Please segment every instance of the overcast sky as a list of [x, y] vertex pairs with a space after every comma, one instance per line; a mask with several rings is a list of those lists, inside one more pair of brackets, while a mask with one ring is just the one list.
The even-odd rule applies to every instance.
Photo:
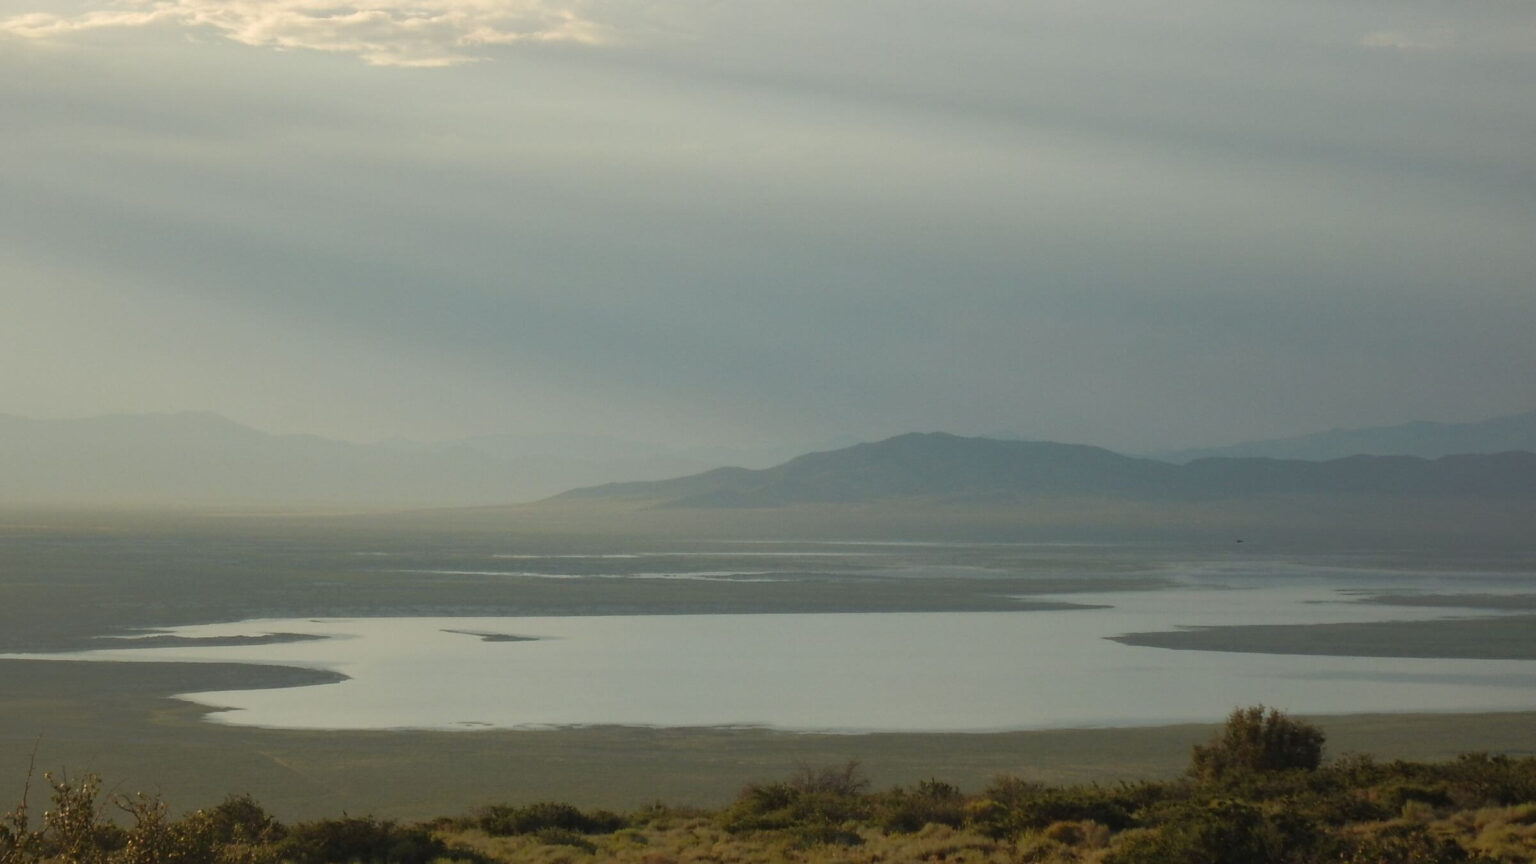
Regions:
[[934, 430], [1084, 442], [1137, 451], [1422, 419], [1464, 421], [1536, 409], [1536, 3], [1472, 2], [1025, 0], [0, 0], [0, 412], [42, 417], [206, 408], [269, 431], [306, 431], [354, 440], [446, 438], [499, 431], [596, 435], [695, 444], [789, 445]]

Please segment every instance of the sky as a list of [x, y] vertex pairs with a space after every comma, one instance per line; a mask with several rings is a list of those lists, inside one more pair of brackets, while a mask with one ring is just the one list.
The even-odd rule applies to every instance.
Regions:
[[1091, 443], [1134, 453], [1412, 420], [1467, 421], [1536, 409], [1536, 2], [1193, 0], [883, 0], [0, 0], [0, 412], [39, 418], [208, 409], [268, 431], [305, 431], [349, 440], [444, 439], [491, 433], [600, 436], [684, 444], [780, 447], [935, 430]]

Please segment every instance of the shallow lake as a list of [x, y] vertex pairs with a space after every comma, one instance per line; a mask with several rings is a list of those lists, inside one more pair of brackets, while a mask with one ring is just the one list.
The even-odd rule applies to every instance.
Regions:
[[1127, 632], [1225, 624], [1423, 620], [1459, 614], [1444, 609], [1360, 605], [1325, 579], [1280, 581], [1229, 576], [1220, 580], [1194, 579], [1169, 589], [1058, 597], [1105, 608], [1004, 612], [592, 616], [588, 617], [275, 619], [183, 627], [157, 632], [195, 639], [296, 633], [327, 638], [269, 644], [118, 648], [55, 656], [73, 659], [268, 663], [326, 668], [350, 676], [340, 683], [293, 688], [189, 694], [183, 698], [224, 709], [210, 717], [216, 722], [270, 727], [340, 729], [531, 727], [597, 724], [676, 726], [752, 725], [792, 730], [869, 731], [978, 731], [1210, 721], [1237, 706], [1261, 702], [1299, 713], [1520, 710], [1536, 709], [1536, 662], [1297, 656], [1171, 650], [1123, 645], [1103, 638]]

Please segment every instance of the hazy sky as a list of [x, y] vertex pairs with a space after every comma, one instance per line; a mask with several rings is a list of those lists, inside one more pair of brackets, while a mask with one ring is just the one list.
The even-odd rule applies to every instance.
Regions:
[[1536, 409], [1536, 2], [884, 0], [0, 0], [0, 411], [38, 417], [207, 408], [262, 428], [358, 439], [562, 432], [684, 442], [811, 442], [932, 430], [1080, 441], [1134, 451], [1419, 419], [1461, 421]]

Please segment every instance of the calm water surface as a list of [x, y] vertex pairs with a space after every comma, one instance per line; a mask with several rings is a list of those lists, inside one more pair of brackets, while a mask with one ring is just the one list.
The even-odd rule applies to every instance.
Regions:
[[225, 710], [211, 716], [216, 722], [270, 727], [340, 729], [532, 727], [587, 724], [678, 726], [747, 725], [797, 730], [876, 731], [973, 731], [1210, 721], [1237, 705], [1261, 702], [1301, 713], [1536, 710], [1536, 662], [1292, 656], [1170, 650], [1122, 645], [1103, 638], [1127, 632], [1202, 625], [1432, 619], [1457, 614], [1446, 610], [1354, 604], [1325, 578], [1281, 582], [1226, 573], [1221, 579], [1193, 578], [1167, 590], [1071, 595], [1062, 599], [1109, 607], [1066, 611], [614, 616], [602, 617], [289, 619], [192, 626], [162, 631], [193, 638], [292, 632], [325, 636], [322, 640], [230, 647], [119, 648], [68, 655], [71, 659], [251, 662], [321, 667], [351, 676], [342, 683], [283, 689], [189, 694], [183, 698]]

